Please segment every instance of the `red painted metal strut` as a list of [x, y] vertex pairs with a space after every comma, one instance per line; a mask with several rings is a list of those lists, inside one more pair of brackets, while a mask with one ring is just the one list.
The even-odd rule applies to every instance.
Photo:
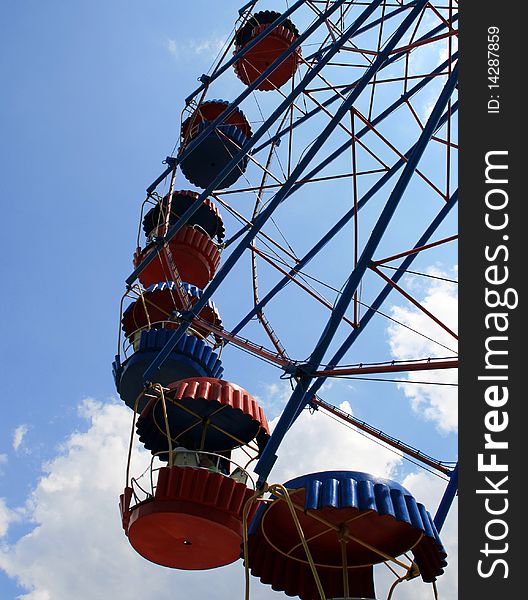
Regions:
[[394, 281], [388, 277], [377, 268], [371, 265], [371, 269], [381, 277], [385, 281], [395, 289], [401, 294], [415, 306], [430, 318], [448, 333], [458, 340], [458, 335], [455, 333], [434, 315], [423, 306], [409, 294], [398, 285]]
[[[261, 251], [254, 246], [253, 251], [297, 285], [311, 296], [330, 310], [333, 310], [331, 303], [319, 294], [317, 294], [306, 286], [280, 266]], [[344, 315], [343, 320], [353, 327], [357, 327], [358, 326], [355, 320], [350, 319]]]
[[215, 326], [201, 317], [194, 317], [192, 322], [200, 325], [200, 327], [221, 338], [228, 341], [234, 345], [243, 349], [253, 354], [280, 366], [289, 366], [295, 364], [293, 361], [277, 353], [271, 351], [247, 339], [239, 337], [228, 332], [221, 328]]
[[401, 451], [414, 459], [419, 461], [447, 475], [452, 471], [440, 461], [425, 454], [400, 440], [398, 440], [362, 421], [334, 406], [314, 397], [310, 403], [314, 406], [319, 407], [348, 423], [376, 438], [382, 441], [386, 444]]
[[[165, 243], [162, 249], [164, 256], [171, 272], [170, 275], [171, 279], [176, 282], [175, 291], [176, 295], [181, 306], [186, 310], [190, 308], [190, 299], [183, 291], [182, 283], [179, 272], [172, 255], [169, 244]], [[175, 165], [172, 171], [168, 195], [167, 198], [166, 215], [165, 213], [162, 229], [162, 236], [165, 237], [170, 227], [170, 222], [172, 199], [174, 188], [177, 169]]]
[[374, 261], [370, 265], [374, 267], [409, 255], [414, 254], [419, 252], [454, 240], [458, 238], [458, 235], [454, 235], [425, 245], [424, 245], [387, 257], [380, 260]]
[[338, 367], [330, 369], [315, 371], [312, 376], [323, 377], [367, 374], [403, 372], [448, 369], [457, 368], [459, 363], [458, 359], [442, 360], [430, 359], [422, 362], [400, 363], [395, 363], [349, 367]]
[[427, 44], [433, 43], [452, 36], [457, 36], [459, 30], [452, 30], [450, 31], [432, 38], [430, 38], [423, 40], [418, 40], [412, 43], [405, 46], [399, 47], [392, 51], [393, 54], [404, 52], [408, 52], [420, 46]]

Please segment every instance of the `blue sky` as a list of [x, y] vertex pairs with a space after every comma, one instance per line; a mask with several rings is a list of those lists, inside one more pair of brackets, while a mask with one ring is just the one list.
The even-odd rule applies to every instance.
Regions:
[[[106, 444], [110, 438], [100, 420], [105, 416], [119, 428], [126, 414], [117, 399], [110, 367], [117, 348], [119, 302], [132, 267], [140, 209], [146, 186], [163, 170], [162, 160], [174, 151], [185, 97], [197, 87], [197, 77], [208, 71], [219, 48], [233, 29], [239, 2], [110, 1], [8, 0], [0, 6], [1, 60], [0, 131], [1, 199], [4, 218], [4, 258], [1, 262], [3, 331], [2, 337], [3, 413], [0, 422], [0, 494], [9, 524], [1, 546], [15, 558], [6, 568], [0, 563], [0, 597], [61, 600], [60, 592], [36, 576], [39, 566], [31, 561], [26, 535], [40, 527], [42, 548], [46, 548], [46, 531], [52, 531], [42, 505], [49, 501], [50, 481], [68, 472], [75, 459], [88, 466], [93, 439]], [[453, 414], [453, 387], [432, 398], [393, 384], [343, 380], [326, 387], [324, 397], [335, 404], [348, 403], [347, 408], [358, 416], [440, 458], [456, 461], [456, 425], [450, 418]], [[350, 201], [350, 185], [343, 181], [313, 186], [276, 214], [282, 231], [301, 256], [344, 211], [341, 200]], [[306, 358], [323, 327], [326, 311], [306, 300], [304, 294], [289, 287], [269, 309], [269, 315], [294, 358]], [[261, 399], [271, 421], [278, 416], [286, 398], [287, 384], [279, 379], [280, 371], [229, 347], [223, 356], [226, 378], [244, 386]], [[411, 352], [435, 352], [426, 344], [420, 349], [397, 328], [380, 318], [370, 325], [359, 350], [344, 360], [350, 363], [403, 358]], [[393, 232], [380, 251], [383, 256], [415, 241], [429, 213], [420, 182], [412, 182], [408, 206], [395, 219]], [[227, 327], [233, 327], [252, 305], [248, 261], [246, 256], [214, 297]], [[349, 270], [350, 229], [346, 229], [307, 272], [340, 288]], [[409, 277], [408, 287], [433, 310], [456, 313], [456, 292], [450, 284]], [[415, 269], [455, 277], [456, 250], [451, 248], [418, 260]], [[445, 340], [400, 297], [395, 297], [384, 310], [411, 324], [417, 323], [437, 339]], [[262, 112], [267, 113], [281, 98], [273, 92], [249, 99], [242, 108], [256, 130]], [[403, 151], [415, 141], [406, 119], [392, 119], [380, 129]], [[231, 99], [244, 89], [234, 74], [228, 72], [209, 96]], [[303, 463], [288, 446], [276, 476], [302, 469]], [[406, 462], [377, 462], [399, 478], [418, 477]], [[424, 170], [440, 186], [435, 166], [443, 157], [435, 147], [424, 158]], [[384, 198], [376, 197], [361, 226], [364, 240]], [[423, 116], [440, 88], [432, 84], [416, 104]], [[277, 275], [263, 266], [260, 279], [263, 290], [277, 280]], [[233, 200], [234, 207], [247, 214], [253, 200], [240, 195]], [[167, 583], [169, 575], [142, 566], [145, 577]], [[364, 298], [371, 298], [381, 285], [372, 278], [365, 281]], [[313, 130], [299, 134], [297, 156], [314, 136]], [[353, 434], [337, 425], [327, 435], [346, 437]], [[309, 451], [328, 462], [325, 448], [316, 445]], [[196, 577], [185, 580], [189, 590], [200, 590], [201, 583]], [[454, 216], [437, 238], [453, 234]], [[236, 231], [235, 220], [226, 215], [228, 236]], [[373, 140], [380, 156], [389, 160], [389, 151]], [[243, 331], [249, 337], [261, 335], [253, 324]], [[311, 440], [311, 427], [307, 422], [298, 430]], [[284, 9], [285, 3], [277, 0], [262, 7]], [[257, 587], [256, 598], [268, 598], [269, 590]], [[106, 455], [109, 462], [124, 461], [119, 453]], [[375, 161], [363, 153], [364, 169]], [[181, 189], [194, 189], [179, 176]], [[115, 503], [107, 510], [118, 521]], [[428, 68], [436, 67], [438, 55], [434, 55]], [[329, 144], [342, 142], [341, 131]], [[108, 579], [104, 593], [114, 589]], [[360, 460], [349, 467], [363, 469]], [[299, 27], [310, 20], [303, 14]], [[319, 464], [308, 459], [306, 468]]]

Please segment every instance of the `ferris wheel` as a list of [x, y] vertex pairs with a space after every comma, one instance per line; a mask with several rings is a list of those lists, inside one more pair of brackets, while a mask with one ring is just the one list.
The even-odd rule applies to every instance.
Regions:
[[[141, 209], [133, 271], [127, 279], [120, 314], [119, 347], [112, 367], [118, 394], [131, 409], [133, 434], [153, 456], [146, 483], [134, 476], [129, 454], [125, 488], [120, 500], [123, 527], [133, 547], [149, 561], [172, 568], [197, 570], [219, 567], [241, 559], [247, 571], [246, 599], [250, 597], [250, 578], [258, 578], [276, 590], [304, 600], [376, 599], [373, 566], [384, 562], [396, 574], [388, 599], [405, 580], [421, 577], [437, 598], [436, 580], [448, 564], [440, 533], [457, 491], [457, 465], [431, 457], [410, 438], [402, 441], [347, 413], [321, 397], [323, 385], [331, 378], [364, 377], [457, 369], [456, 332], [413, 295], [405, 277], [453, 255], [456, 227], [457, 10], [457, 2], [314, 0], [267, 4], [253, 0], [239, 10], [231, 33], [210, 70], [184, 101], [175, 151], [165, 159], [166, 168], [148, 187]], [[285, 483], [268, 481], [285, 437], [306, 408], [324, 411], [443, 476], [446, 490], [434, 516], [400, 483], [358, 470], [303, 473]], [[435, 343], [433, 331], [442, 331], [437, 353], [424, 356], [421, 350], [403, 360], [374, 355], [369, 339], [379, 335], [379, 321], [388, 318], [388, 300], [397, 296], [410, 303], [429, 323], [417, 334]], [[292, 392], [272, 432], [264, 411], [251, 392], [231, 380], [221, 360], [233, 347], [278, 368], [278, 376], [290, 380]], [[243, 283], [245, 298], [236, 302], [236, 322], [223, 323], [222, 306]]]

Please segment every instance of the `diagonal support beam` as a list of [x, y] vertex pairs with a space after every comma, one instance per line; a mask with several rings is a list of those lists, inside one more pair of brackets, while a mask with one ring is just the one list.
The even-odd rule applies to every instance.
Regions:
[[[333, 95], [328, 99], [322, 103], [322, 107], [327, 107], [341, 98], [343, 93], [348, 93], [356, 85], [359, 79], [351, 84], [344, 87], [341, 92]], [[289, 133], [289, 127], [277, 133], [257, 147], [253, 152], [257, 153], [265, 147], [275, 142]], [[322, 110], [320, 107], [316, 107], [295, 121], [292, 127], [294, 129]], [[440, 73], [452, 62], [458, 58], [458, 52], [455, 53], [430, 74], [433, 75]], [[429, 39], [433, 35], [444, 28], [444, 25], [440, 25], [421, 37], [420, 41]], [[388, 59], [382, 69], [384, 69], [401, 58], [406, 53], [399, 53]], [[405, 102], [408, 97], [409, 91], [402, 96], [402, 101]], [[422, 80], [419, 85], [422, 87], [428, 82]]]
[[[352, 91], [336, 112], [334, 116], [296, 167], [282, 187], [270, 201], [267, 207], [256, 218], [251, 228], [231, 254], [206, 288], [201, 298], [187, 316], [183, 316], [184, 322], [172, 335], [144, 374], [144, 380], [146, 384], [154, 379], [158, 370], [188, 328], [194, 314], [198, 314], [237, 262], [246, 249], [276, 209], [283, 201], [297, 181], [343, 118], [348, 112], [374, 75], [379, 70], [390, 53], [428, 1], [418, 0], [415, 6], [400, 26], [384, 50], [365, 73], [361, 81]], [[336, 51], [373, 12], [382, 0], [374, 0], [365, 10], [336, 45]], [[317, 67], [308, 74], [303, 82], [315, 76]], [[204, 193], [209, 194], [213, 189], [207, 189]], [[237, 156], [234, 160], [238, 162], [241, 157]], [[184, 214], [182, 221], [186, 218]]]
[[373, 427], [367, 423], [356, 418], [342, 410], [316, 397], [311, 400], [310, 404], [316, 408], [320, 407], [331, 414], [352, 425], [398, 450], [403, 452], [414, 459], [447, 475], [451, 475], [451, 470], [440, 461], [423, 453], [398, 439], [384, 433], [380, 430]]
[[350, 277], [336, 306], [307, 363], [305, 372], [300, 375], [298, 382], [255, 468], [259, 476], [259, 484], [263, 485], [277, 458], [275, 454], [285, 434], [301, 410], [315, 393], [307, 397], [308, 388], [314, 377], [309, 374], [319, 366], [337, 330], [339, 324], [364, 274], [368, 267], [394, 213], [433, 134], [455, 88], [458, 76], [458, 68], [456, 64], [431, 113], [412, 154], [385, 205], [375, 225], [355, 268]]
[[[205, 200], [215, 190], [217, 186], [239, 163], [252, 149], [257, 142], [265, 135], [276, 120], [287, 110], [291, 103], [309, 84], [365, 21], [370, 17], [382, 0], [374, 0], [347, 30], [343, 36], [323, 58], [303, 79], [286, 99], [282, 102], [225, 167], [171, 228], [162, 243], [169, 242], [189, 219], [198, 210]], [[224, 119], [234, 111], [240, 102], [250, 94], [260, 78], [269, 74], [268, 69], [235, 100], [194, 140], [188, 146], [179, 160], [185, 158], [200, 142], [211, 131]], [[321, 22], [341, 6], [345, 0], [338, 0], [302, 34], [290, 48], [300, 43], [318, 28]], [[126, 283], [130, 286], [137, 278], [143, 269], [157, 256], [157, 252], [151, 252], [127, 279]], [[329, 125], [331, 132], [335, 127], [332, 121]], [[360, 92], [366, 83], [357, 87]], [[306, 166], [296, 175], [297, 179]], [[171, 163], [175, 163], [176, 159], [171, 159]], [[277, 60], [271, 67], [276, 67]], [[161, 244], [158, 248], [158, 253], [161, 248]], [[170, 169], [165, 175], [170, 173]]]
[[[433, 76], [429, 78], [424, 78], [409, 90], [371, 121], [370, 125], [375, 126], [379, 124], [424, 87], [433, 80]], [[348, 140], [332, 153], [304, 177], [303, 180], [296, 183], [289, 195], [293, 194], [308, 181], [312, 180], [319, 173], [330, 164], [351, 147], [353, 140]], [[242, 227], [239, 231], [232, 236], [226, 244], [226, 247], [235, 241], [248, 230], [248, 227]], [[276, 141], [280, 136], [290, 131], [287, 129], [273, 137], [258, 148], [254, 150], [255, 153], [269, 143]], [[448, 60], [431, 72], [431, 75], [442, 73], [449, 64]], [[370, 128], [366, 126], [356, 134], [355, 139], [359, 139], [369, 132]], [[458, 103], [454, 103], [451, 109], [451, 115], [455, 113], [458, 109]], [[442, 126], [450, 115], [447, 115], [442, 118]], [[398, 168], [403, 165], [403, 161], [399, 160], [396, 164]], [[292, 125], [293, 128], [300, 124], [301, 118]], [[332, 98], [332, 102], [338, 99], [341, 95], [337, 95]], [[458, 53], [455, 53], [452, 58], [453, 60], [458, 57]], [[331, 102], [327, 102], [322, 104], [325, 106]], [[403, 156], [407, 158], [408, 153]], [[349, 85], [346, 90], [350, 89]]]
[[442, 498], [434, 518], [434, 523], [438, 531], [441, 530], [445, 522], [447, 515], [457, 493], [458, 487], [458, 463], [450, 475], [450, 480]]
[[421, 247], [406, 251], [381, 259], [372, 262], [371, 266], [375, 267], [380, 266], [385, 266], [385, 263], [402, 258], [410, 254], [423, 251], [442, 244], [456, 240], [458, 237], [458, 235], [454, 235], [425, 245]]
[[334, 377], [365, 374], [386, 373], [420, 371], [447, 369], [458, 368], [459, 363], [458, 359], [453, 359], [449, 360], [435, 360], [424, 362], [385, 364], [368, 366], [346, 367], [335, 368], [319, 370], [313, 373], [314, 377], [327, 377], [332, 376]]
[[388, 277], [375, 266], [371, 265], [371, 270], [381, 277], [386, 283], [390, 285], [396, 290], [405, 298], [431, 319], [445, 331], [457, 340], [458, 340], [458, 335], [452, 331], [449, 327], [429, 311], [425, 307], [402, 288]]
[[[356, 329], [349, 335], [329, 362], [327, 368], [338, 364], [356, 340], [359, 335], [365, 330], [367, 324], [376, 313], [387, 297], [392, 290], [392, 286], [387, 284], [378, 295], [362, 318], [362, 326]], [[438, 228], [456, 204], [458, 200], [458, 192], [455, 192], [452, 196], [449, 201], [441, 210], [431, 224], [420, 238], [414, 248], [422, 247]], [[392, 278], [392, 282], [397, 282], [416, 258], [417, 254], [410, 254], [401, 265], [401, 270], [396, 272]], [[314, 395], [325, 382], [326, 377], [319, 377], [312, 386], [311, 391]]]
[[[355, 216], [356, 212], [355, 208], [352, 208], [326, 233], [284, 278], [279, 281], [241, 321], [237, 324], [233, 330], [234, 333], [238, 333], [256, 314], [260, 310], [288, 284], [292, 277], [296, 275], [298, 271], [304, 268], [342, 229]], [[361, 210], [364, 205], [401, 169], [413, 152], [416, 146], [416, 143], [404, 156], [404, 158], [398, 160], [362, 197], [358, 202], [357, 211]], [[437, 129], [444, 124], [447, 118], [447, 113], [445, 113], [438, 125]], [[347, 149], [351, 142], [347, 142]]]

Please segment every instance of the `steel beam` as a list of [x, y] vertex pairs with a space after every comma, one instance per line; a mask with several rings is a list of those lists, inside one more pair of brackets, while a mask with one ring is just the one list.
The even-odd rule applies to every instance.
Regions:
[[[458, 68], [456, 64], [436, 103], [420, 136], [414, 150], [405, 166], [376, 223], [353, 272], [350, 277], [307, 363], [305, 372], [301, 373], [297, 384], [255, 468], [255, 472], [259, 475], [259, 485], [264, 483], [276, 460], [275, 452], [287, 431], [303, 407], [310, 400], [305, 396], [308, 386], [313, 378], [310, 373], [319, 366], [336, 332], [338, 326], [370, 262], [403, 195], [449, 101], [457, 82]], [[392, 41], [399, 39], [396, 35]]]
[[[307, 265], [356, 214], [355, 208], [352, 208], [326, 233], [298, 263], [295, 267], [290, 270], [289, 274], [281, 279], [239, 323], [233, 328], [233, 332], [237, 333], [275, 296], [284, 288], [293, 276]], [[405, 163], [415, 149], [416, 144], [405, 153], [404, 157], [398, 160], [362, 197], [358, 203], [357, 209], [360, 210], [399, 170]], [[448, 115], [446, 112], [439, 123], [438, 127], [441, 127], [447, 119]], [[351, 142], [347, 142], [347, 149]]]
[[[207, 81], [204, 82], [185, 99], [186, 104], [188, 105], [192, 99], [232, 66], [235, 62], [241, 58], [264, 38], [272, 32], [274, 28], [280, 25], [292, 14], [305, 3], [305, 0], [299, 0], [285, 11], [270, 24], [271, 25], [249, 42], [237, 53], [211, 76], [207, 76]], [[253, 2], [249, 2], [244, 8], [249, 7]], [[266, 77], [270, 74], [266, 72]]]
[[[266, 134], [271, 126], [289, 106], [292, 100], [298, 96], [342, 47], [346, 42], [372, 13], [383, 0], [374, 0], [347, 30], [320, 62], [308, 73], [292, 92], [275, 110], [254, 134], [246, 142], [226, 166], [171, 228], [159, 245], [156, 252], [151, 252], [126, 280], [128, 287], [133, 283], [141, 272], [157, 255], [163, 244], [171, 240], [192, 215], [198, 210], [208, 196], [215, 190], [218, 183], [222, 181], [225, 177], [249, 152], [262, 136]], [[201, 139], [233, 111], [244, 98], [250, 94], [257, 80], [250, 86], [235, 100], [226, 108], [224, 112], [207, 127], [188, 147], [180, 159], [183, 159]], [[316, 30], [325, 18], [321, 17], [314, 22], [296, 41], [302, 40]], [[338, 0], [322, 15], [326, 18], [346, 0]], [[269, 69], [262, 74], [267, 74]]]
[[[428, 0], [419, 0], [416, 7], [411, 11], [400, 28], [400, 33], [392, 38], [384, 51], [366, 72], [360, 84], [356, 86], [297, 166], [282, 187], [269, 202], [266, 208], [255, 219], [251, 227], [205, 289], [200, 299], [188, 314], [182, 316], [183, 322], [172, 335], [144, 374], [144, 384], [153, 381], [157, 371], [189, 327], [193, 315], [198, 314], [205, 305], [254, 238], [276, 209], [282, 202], [294, 184], [300, 177], [324, 143], [356, 100], [385, 59], [412, 21], [415, 13], [419, 12]], [[335, 45], [333, 50], [327, 54], [326, 59], [333, 52], [337, 53], [342, 46], [367, 19], [383, 0], [374, 0]], [[198, 208], [204, 198], [212, 192], [215, 184], [213, 182], [172, 228], [167, 237], [168, 241]], [[324, 66], [322, 61], [304, 78], [303, 83], [298, 85], [296, 90], [306, 86]], [[237, 164], [244, 154], [242, 150], [218, 176], [222, 178]], [[272, 117], [284, 111], [277, 109], [270, 118], [257, 132], [263, 136]], [[344, 0], [338, 1], [333, 6], [337, 6]], [[247, 142], [249, 144], [257, 134]], [[245, 144], [243, 149], [248, 150]]]
[[403, 452], [414, 459], [447, 475], [451, 474], [451, 470], [440, 461], [425, 454], [405, 443], [392, 437], [373, 427], [367, 423], [356, 418], [342, 410], [318, 398], [314, 397], [309, 404], [315, 407], [320, 407], [339, 418], [398, 450]]
[[[366, 312], [362, 319], [362, 326], [352, 331], [329, 362], [327, 368], [337, 365], [361, 333], [382, 304], [393, 289], [391, 285], [387, 284], [378, 295]], [[458, 201], [458, 192], [456, 191], [451, 197], [448, 203], [446, 203], [416, 244], [415, 248], [423, 246], [444, 220]], [[392, 282], [397, 282], [415, 259], [418, 254], [410, 254], [402, 263], [399, 271], [395, 272], [392, 278]], [[316, 391], [323, 385], [325, 378], [319, 378], [311, 388]]]
[[438, 531], [440, 531], [444, 524], [451, 506], [457, 493], [458, 487], [458, 463], [450, 475], [450, 479], [434, 518], [434, 523]]
[[335, 377], [366, 374], [387, 373], [401, 372], [422, 371], [458, 368], [459, 363], [458, 359], [444, 360], [433, 360], [431, 361], [398, 363], [350, 367], [343, 367], [319, 370], [312, 373], [313, 377]]

